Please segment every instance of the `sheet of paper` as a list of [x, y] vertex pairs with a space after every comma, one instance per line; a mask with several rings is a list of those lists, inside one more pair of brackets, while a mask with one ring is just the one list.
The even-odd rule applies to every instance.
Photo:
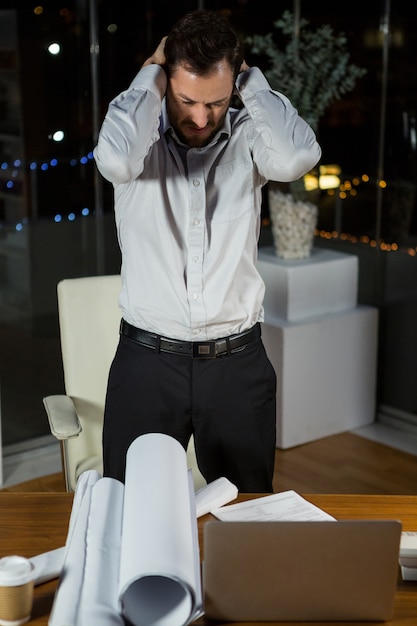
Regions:
[[268, 496], [264, 496], [240, 503], [226, 506], [212, 510], [211, 513], [219, 519], [225, 521], [307, 521], [334, 520], [336, 519], [318, 507], [312, 504], [293, 490], [290, 490]]

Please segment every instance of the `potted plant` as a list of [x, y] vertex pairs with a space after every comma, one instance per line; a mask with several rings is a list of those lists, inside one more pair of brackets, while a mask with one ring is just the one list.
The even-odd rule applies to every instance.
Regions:
[[[320, 119], [329, 105], [353, 89], [357, 80], [365, 74], [366, 70], [350, 63], [350, 55], [347, 45], [347, 36], [343, 33], [335, 33], [330, 25], [322, 25], [315, 29], [309, 28], [309, 22], [305, 19], [296, 20], [291, 12], [285, 11], [273, 25], [277, 32], [275, 36], [272, 32], [263, 35], [255, 34], [244, 39], [250, 53], [266, 61], [265, 74], [272, 88], [285, 94], [297, 108], [300, 114], [313, 128], [317, 132]], [[308, 201], [303, 179], [290, 184], [290, 194], [283, 194], [276, 185], [270, 185], [269, 202], [270, 215], [274, 234], [280, 237], [286, 244], [286, 249], [280, 253], [277, 248], [277, 254], [286, 258], [303, 258], [310, 254], [317, 216], [317, 206]], [[302, 223], [299, 228], [293, 223], [292, 217]], [[279, 205], [281, 212], [279, 216], [275, 216], [275, 208]]]
[[273, 88], [285, 94], [297, 108], [301, 116], [317, 131], [319, 121], [328, 106], [344, 94], [354, 89], [357, 79], [365, 74], [366, 70], [350, 63], [350, 54], [347, 47], [347, 36], [343, 33], [335, 33], [330, 25], [322, 25], [314, 30], [310, 28], [308, 20], [300, 19], [297, 25], [291, 12], [285, 11], [280, 19], [272, 24], [281, 36], [275, 37], [271, 32], [264, 35], [255, 35], [246, 37], [245, 41], [251, 53], [266, 58], [267, 67], [264, 73]]

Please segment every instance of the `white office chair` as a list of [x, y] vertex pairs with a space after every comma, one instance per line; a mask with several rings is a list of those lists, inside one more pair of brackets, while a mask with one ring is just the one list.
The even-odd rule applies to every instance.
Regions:
[[[102, 475], [102, 430], [105, 398], [109, 369], [117, 347], [121, 314], [118, 305], [118, 298], [121, 286], [120, 275], [110, 275], [65, 279], [58, 283], [57, 290], [61, 347], [66, 395], [53, 395], [42, 398], [48, 416], [51, 432], [61, 443], [62, 462], [67, 491], [75, 491], [77, 480], [83, 471], [95, 469]], [[198, 469], [192, 437], [187, 452], [188, 465], [191, 469], [196, 490], [204, 486], [206, 482]]]

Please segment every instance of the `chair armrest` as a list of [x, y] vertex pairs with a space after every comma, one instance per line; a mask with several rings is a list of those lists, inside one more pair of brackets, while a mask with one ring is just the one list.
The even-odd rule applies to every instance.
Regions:
[[76, 410], [72, 400], [69, 396], [61, 394], [44, 397], [43, 401], [48, 417], [51, 433], [59, 440], [63, 440], [77, 437], [82, 430], [82, 428], [77, 416]]

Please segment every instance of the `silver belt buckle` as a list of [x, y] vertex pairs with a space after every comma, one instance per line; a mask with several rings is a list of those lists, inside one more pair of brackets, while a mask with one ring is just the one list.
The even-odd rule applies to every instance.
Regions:
[[205, 342], [192, 342], [192, 358], [216, 358], [216, 341], [207, 341]]

